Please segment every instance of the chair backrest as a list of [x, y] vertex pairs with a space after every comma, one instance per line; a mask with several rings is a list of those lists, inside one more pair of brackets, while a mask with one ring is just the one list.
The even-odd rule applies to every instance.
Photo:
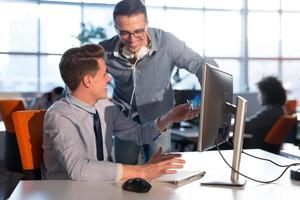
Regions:
[[287, 100], [285, 104], [284, 103], [284, 107], [286, 114], [290, 115], [296, 113], [297, 107], [297, 100]]
[[279, 118], [269, 131], [265, 137], [264, 140], [265, 143], [275, 145], [281, 145], [283, 142], [285, 138], [293, 129], [296, 125], [297, 123], [297, 119], [296, 115], [284, 115]]
[[28, 110], [24, 111], [17, 111], [12, 114], [12, 117], [15, 128], [18, 143], [23, 167], [24, 173], [28, 170], [39, 170], [42, 162], [42, 155], [43, 151], [42, 149], [43, 127], [44, 118], [46, 111], [44, 110]]
[[0, 99], [0, 113], [3, 119], [6, 131], [6, 132], [10, 133], [14, 133], [15, 131], [12, 120], [12, 118], [11, 116], [14, 111], [25, 110], [25, 108], [24, 104], [22, 100], [14, 99]]

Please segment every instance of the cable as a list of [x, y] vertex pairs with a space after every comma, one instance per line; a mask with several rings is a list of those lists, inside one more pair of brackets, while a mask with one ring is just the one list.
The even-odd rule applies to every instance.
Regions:
[[132, 70], [133, 84], [133, 88], [130, 100], [129, 109], [128, 115], [131, 119], [132, 106], [135, 93], [136, 87], [136, 65], [138, 61], [138, 59], [136, 59], [136, 60], [132, 66]]
[[288, 169], [289, 168], [293, 166], [297, 166], [300, 165], [300, 163], [293, 163], [289, 165], [287, 165], [287, 166], [280, 175], [276, 178], [272, 180], [268, 181], [264, 181], [252, 178], [238, 171], [233, 168], [232, 167], [226, 160], [222, 154], [218, 144], [216, 142], [216, 146], [218, 151], [222, 158], [229, 168], [240, 175], [244, 177], [253, 181], [265, 184], [268, 184], [276, 181], [282, 177], [283, 175]]
[[[243, 153], [248, 156], [258, 159], [266, 161], [271, 163], [279, 167], [287, 167], [290, 165], [282, 165], [275, 162], [269, 159], [264, 158], [256, 156], [253, 155], [248, 153], [243, 150], [242, 149], [242, 153]], [[228, 141], [227, 140], [227, 144], [231, 145], [233, 148], [233, 144]]]

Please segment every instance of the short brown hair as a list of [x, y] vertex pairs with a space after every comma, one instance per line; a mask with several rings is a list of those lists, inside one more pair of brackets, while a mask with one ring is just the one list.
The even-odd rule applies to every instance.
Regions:
[[59, 66], [61, 76], [64, 82], [69, 88], [72, 92], [79, 86], [80, 82], [85, 75], [89, 74], [93, 76], [97, 73], [98, 67], [97, 59], [104, 57], [104, 49], [102, 46], [94, 44], [88, 44], [83, 46], [69, 49], [63, 55], [60, 61]]
[[113, 18], [116, 25], [116, 20], [117, 16], [131, 16], [142, 13], [143, 15], [144, 13], [145, 21], [147, 24], [148, 20], [146, 8], [142, 1], [140, 0], [123, 0], [116, 4], [113, 13]]

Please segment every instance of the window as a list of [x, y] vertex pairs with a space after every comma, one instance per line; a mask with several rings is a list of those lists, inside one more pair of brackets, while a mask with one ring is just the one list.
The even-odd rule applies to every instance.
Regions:
[[52, 55], [49, 55], [45, 56], [41, 56], [41, 62], [40, 67], [41, 65], [40, 72], [41, 86], [40, 90], [43, 91], [49, 91], [53, 89], [55, 87], [59, 85], [63, 86], [64, 84], [61, 78], [59, 71], [59, 63], [61, 56]]
[[279, 57], [280, 25], [279, 13], [269, 13], [253, 12], [249, 12], [248, 17], [248, 49], [249, 57]]
[[76, 38], [76, 33], [80, 32], [80, 6], [60, 5], [46, 5], [42, 4], [39, 9], [41, 13], [40, 17], [41, 35], [41, 52], [50, 53], [56, 53], [61, 54], [71, 47], [79, 45], [79, 41]]
[[3, 54], [5, 55], [0, 55], [1, 60], [0, 67], [0, 87], [2, 92], [12, 92], [12, 88], [15, 91], [23, 91], [26, 87], [26, 91], [31, 92], [37, 91], [38, 87], [38, 81], [37, 77], [38, 72], [37, 61], [37, 56], [25, 55], [9, 55]]
[[250, 91], [257, 91], [256, 83], [260, 81], [263, 77], [270, 76], [276, 76], [279, 74], [278, 65], [278, 61], [259, 60], [250, 60], [249, 63], [248, 67], [249, 73], [249, 77], [248, 82], [249, 80]]
[[[269, 10], [278, 11], [280, 8], [280, 0], [248, 0], [248, 9], [252, 10], [256, 10], [271, 11]], [[284, 3], [285, 0], [283, 0]]]
[[295, 25], [300, 19], [300, 12], [298, 13], [283, 13], [282, 16], [282, 56], [285, 57], [291, 57], [295, 58], [300, 57], [300, 36], [299, 38], [300, 32], [300, 27]]
[[[256, 84], [263, 76], [272, 75], [279, 77], [290, 90], [289, 95], [300, 94], [300, 88], [293, 85], [300, 83], [300, 28], [296, 25], [300, 18], [300, 3], [295, 0], [222, 0], [144, 0], [147, 8], [150, 27], [157, 27], [173, 33], [195, 51], [203, 56], [215, 58], [221, 68], [234, 75], [234, 92], [256, 91]], [[56, 86], [64, 84], [59, 75], [58, 65], [62, 53], [67, 49], [79, 45], [79, 41], [75, 38], [80, 33], [81, 23], [104, 27], [108, 39], [116, 34], [113, 25], [112, 13], [114, 6], [120, 0], [36, 0], [28, 1], [24, 0], [14, 1], [5, 0], [0, 2], [0, 12], [4, 17], [0, 18], [0, 92], [17, 92], [21, 91], [36, 92], [42, 92], [47, 91]], [[183, 70], [179, 70], [178, 74], [183, 81], [175, 87], [188, 88], [199, 88], [198, 78]]]
[[1, 15], [0, 24], [1, 29], [0, 34], [0, 52], [32, 52], [37, 51], [38, 46], [37, 37], [38, 37], [37, 32], [37, 17], [38, 9], [37, 5], [33, 4], [25, 3], [2, 3], [0, 7], [0, 11]]
[[282, 78], [284, 85], [288, 92], [288, 95], [290, 99], [297, 98], [295, 99], [300, 99], [300, 60], [292, 60], [288, 61], [283, 61], [282, 66]]
[[241, 31], [240, 12], [232, 12], [210, 11], [206, 11], [205, 14], [205, 36], [204, 40], [205, 44], [205, 56], [214, 57], [240, 57]]
[[95, 26], [99, 26], [103, 27], [108, 38], [111, 37], [116, 34], [115, 30], [113, 27], [113, 20], [112, 16], [113, 14], [113, 10], [114, 6], [113, 5], [101, 6], [93, 6], [87, 5], [83, 7], [83, 21], [85, 24], [89, 24]]
[[[165, 12], [165, 23], [163, 27], [162, 26], [163, 30], [164, 30], [168, 31], [176, 35], [177, 37], [186, 42], [187, 45], [195, 51], [202, 55], [203, 53], [204, 46], [203, 37], [203, 13], [196, 11], [192, 10], [187, 13], [183, 15], [181, 14], [185, 11], [181, 9], [167, 9]], [[190, 27], [192, 26], [193, 28]]]

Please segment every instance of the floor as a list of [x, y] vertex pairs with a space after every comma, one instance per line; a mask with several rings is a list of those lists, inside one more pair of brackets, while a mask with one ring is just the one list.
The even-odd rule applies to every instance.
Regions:
[[0, 198], [1, 200], [4, 199], [5, 184], [7, 179], [6, 174], [5, 176], [6, 172], [6, 171], [3, 166], [3, 162], [1, 160], [0, 167]]
[[2, 160], [0, 160], [0, 200], [4, 200], [7, 199], [14, 189], [19, 181], [22, 177], [22, 175], [18, 173], [16, 173], [10, 172], [5, 169], [4, 164]]

